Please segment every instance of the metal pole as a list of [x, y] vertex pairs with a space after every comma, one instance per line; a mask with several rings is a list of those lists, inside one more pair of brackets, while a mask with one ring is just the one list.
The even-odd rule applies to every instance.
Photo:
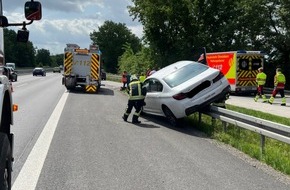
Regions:
[[224, 133], [228, 132], [227, 131], [227, 123], [224, 121], [222, 121], [222, 124]]
[[201, 119], [202, 115], [200, 111], [199, 113], [199, 117], [198, 122], [200, 126], [201, 123]]
[[265, 142], [265, 136], [263, 135], [261, 135], [260, 142], [260, 154], [261, 158], [263, 157], [265, 150], [264, 152]]

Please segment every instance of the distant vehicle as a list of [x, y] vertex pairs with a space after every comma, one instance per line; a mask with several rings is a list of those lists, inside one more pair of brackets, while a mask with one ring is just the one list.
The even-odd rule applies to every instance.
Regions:
[[53, 69], [53, 73], [55, 73], [56, 72], [61, 73], [61, 68], [59, 67], [54, 67]]
[[230, 86], [227, 80], [222, 73], [222, 72], [217, 69], [212, 68], [200, 63], [192, 61], [179, 61], [157, 71], [145, 80], [144, 84], [147, 89], [147, 93], [145, 100], [146, 105], [144, 106], [142, 111], [149, 114], [161, 116], [165, 116], [169, 121], [172, 126], [177, 126], [180, 119], [190, 115], [195, 112], [200, 110], [215, 102], [221, 102], [226, 99], [227, 96], [230, 91]]
[[104, 69], [101, 69], [101, 76], [102, 80], [106, 80], [106, 73]]
[[16, 70], [15, 69], [15, 63], [6, 63], [5, 66], [6, 67], [9, 69], [9, 80], [13, 82], [13, 81], [17, 81], [17, 79], [18, 75]]
[[6, 63], [7, 68], [8, 67], [12, 67], [15, 71], [16, 65], [15, 67], [15, 63]]
[[33, 76], [39, 76], [37, 75], [46, 76], [46, 72], [44, 68], [40, 67], [35, 67], [37, 68], [34, 68], [33, 72]]
[[9, 80], [13, 82], [16, 82], [17, 80], [18, 75], [16, 71], [11, 67], [6, 67], [9, 71]]

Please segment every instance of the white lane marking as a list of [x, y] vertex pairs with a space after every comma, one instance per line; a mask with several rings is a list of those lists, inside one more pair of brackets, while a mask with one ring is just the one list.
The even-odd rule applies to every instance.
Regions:
[[59, 102], [55, 108], [51, 116], [45, 126], [37, 141], [29, 155], [21, 170], [12, 187], [12, 190], [34, 190], [36, 186], [47, 154], [58, 123], [61, 114], [63, 109], [69, 93], [64, 93], [61, 98]]
[[20, 87], [28, 85], [28, 83], [26, 83], [19, 85], [15, 85], [15, 87]]

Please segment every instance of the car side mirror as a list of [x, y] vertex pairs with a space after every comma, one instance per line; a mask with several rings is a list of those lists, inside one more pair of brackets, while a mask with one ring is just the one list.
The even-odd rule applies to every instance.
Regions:
[[3, 16], [0, 16], [0, 26], [3, 27], [8, 27], [8, 21], [7, 17]]
[[27, 30], [18, 30], [17, 35], [17, 42], [22, 42], [26, 43], [28, 41], [29, 37], [29, 31]]
[[28, 20], [41, 20], [42, 15], [42, 11], [41, 4], [40, 2], [31, 0], [32, 1], [27, 1], [25, 4], [24, 13], [25, 11], [25, 18]]

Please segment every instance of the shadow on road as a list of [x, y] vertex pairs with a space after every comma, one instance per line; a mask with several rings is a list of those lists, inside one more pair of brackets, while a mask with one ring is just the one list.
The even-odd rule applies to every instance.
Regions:
[[105, 95], [114, 96], [114, 91], [110, 89], [106, 88], [102, 88], [102, 87], [95, 93], [93, 93], [85, 92], [83, 88], [79, 87], [75, 88], [74, 90], [70, 90], [67, 92], [78, 94], [93, 95]]
[[[161, 128], [157, 126], [161, 126], [168, 128], [172, 130], [178, 131], [178, 132], [193, 136], [205, 138], [208, 138], [207, 135], [196, 128], [194, 128], [198, 126], [194, 126], [186, 120], [184, 119], [181, 120], [179, 125], [176, 127], [171, 126], [165, 117], [152, 115], [146, 114], [143, 113], [141, 117], [142, 118], [154, 123], [154, 125], [153, 123], [154, 128]], [[138, 125], [142, 125], [142, 122], [141, 124]]]

